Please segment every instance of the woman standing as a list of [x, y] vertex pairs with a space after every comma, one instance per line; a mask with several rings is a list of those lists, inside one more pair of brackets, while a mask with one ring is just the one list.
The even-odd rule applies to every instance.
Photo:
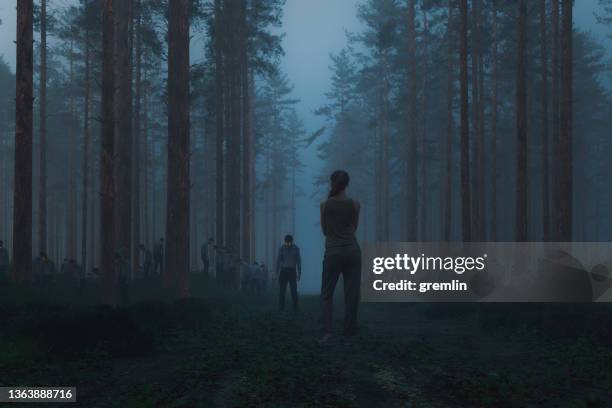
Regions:
[[327, 338], [331, 334], [332, 324], [333, 294], [340, 274], [343, 275], [345, 306], [345, 317], [343, 334], [349, 336], [355, 334], [357, 313], [360, 294], [361, 262], [361, 251], [354, 234], [358, 226], [360, 206], [359, 202], [348, 197], [346, 193], [350, 178], [347, 172], [342, 170], [337, 170], [330, 176], [331, 190], [327, 200], [320, 204], [321, 224], [323, 233], [325, 237], [325, 253], [323, 263], [323, 269], [321, 295], [322, 319]]

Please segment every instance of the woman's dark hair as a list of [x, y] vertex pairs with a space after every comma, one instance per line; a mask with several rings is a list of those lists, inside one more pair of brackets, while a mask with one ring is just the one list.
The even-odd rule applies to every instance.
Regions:
[[349, 175], [346, 171], [342, 170], [337, 170], [332, 173], [330, 177], [331, 189], [328, 198], [331, 198], [344, 191], [349, 184], [350, 179]]

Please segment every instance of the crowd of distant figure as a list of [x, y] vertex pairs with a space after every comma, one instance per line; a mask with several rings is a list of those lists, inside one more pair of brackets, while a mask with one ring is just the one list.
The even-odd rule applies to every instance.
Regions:
[[[255, 262], [251, 263], [245, 261], [222, 246], [215, 245], [214, 241], [211, 237], [200, 249], [202, 268], [197, 270], [210, 277], [240, 276], [240, 289], [250, 293], [261, 294], [267, 291], [270, 283], [269, 272], [264, 263]], [[58, 270], [54, 261], [44, 252], [40, 252], [33, 260], [32, 267], [32, 283], [39, 286], [45, 286], [55, 283], [77, 284], [81, 286], [101, 278], [101, 272], [99, 268], [94, 266], [88, 271], [74, 259], [64, 257]], [[119, 249], [115, 253], [113, 262], [119, 288], [123, 291], [129, 282], [136, 279], [146, 279], [164, 274], [164, 258], [165, 252], [164, 239], [160, 238], [151, 249], [142, 244], [137, 247], [139, 261], [137, 270], [133, 271], [127, 250]], [[0, 281], [7, 280], [11, 265], [8, 251], [0, 239]]]

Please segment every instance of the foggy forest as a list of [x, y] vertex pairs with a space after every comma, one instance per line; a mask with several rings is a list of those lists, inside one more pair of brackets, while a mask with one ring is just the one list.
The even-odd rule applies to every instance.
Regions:
[[[8, 259], [0, 262], [0, 355], [0, 385], [75, 384], [82, 406], [165, 407], [218, 406], [486, 406], [509, 407], [533, 406], [602, 407], [612, 401], [612, 332], [604, 322], [612, 312], [606, 305], [495, 305], [364, 305], [364, 334], [353, 343], [338, 342], [320, 352], [315, 340], [324, 243], [318, 205], [328, 197], [330, 173], [341, 168], [350, 174], [349, 194], [360, 202], [359, 243], [450, 241], [477, 242], [612, 242], [612, 132], [612, 0], [344, 0], [335, 2], [296, 0], [16, 0], [0, 4], [0, 237]], [[288, 233], [300, 247], [305, 276], [298, 283], [301, 316], [276, 316], [278, 252]], [[454, 357], [461, 346], [447, 332], [454, 332], [476, 356]]]

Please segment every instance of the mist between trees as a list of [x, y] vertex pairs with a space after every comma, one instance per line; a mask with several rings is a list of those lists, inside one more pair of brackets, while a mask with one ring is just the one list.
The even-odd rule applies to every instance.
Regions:
[[[424, 1], [366, 0], [348, 12], [357, 13], [362, 29], [347, 33], [346, 47], [331, 55], [331, 86], [317, 112], [327, 122], [321, 129], [307, 129], [296, 111], [291, 81], [282, 70], [282, 20], [283, 0], [198, 1], [88, 0], [63, 4], [18, 1], [17, 75], [0, 62], [0, 236], [13, 251], [15, 278], [30, 280], [32, 256], [43, 250], [58, 263], [62, 258], [77, 259], [86, 273], [99, 266], [107, 282], [106, 301], [115, 302], [111, 282], [116, 279], [112, 259], [116, 251], [124, 251], [134, 278], [142, 261], [138, 243], [150, 248], [161, 236], [166, 238], [166, 276], [180, 294], [188, 293], [188, 271], [199, 268], [199, 246], [210, 237], [247, 262], [258, 260], [272, 266], [283, 233], [295, 230], [297, 200], [313, 200], [297, 186], [296, 177], [306, 164], [300, 159], [302, 149], [316, 144], [323, 166], [314, 184], [325, 190], [330, 171], [343, 167], [352, 175], [351, 194], [363, 202], [359, 236], [362, 241], [493, 240], [594, 241], [611, 239], [610, 194], [606, 177], [610, 172], [612, 102], [602, 79], [609, 75], [606, 49], [590, 34], [574, 27], [572, 11], [582, 5], [568, 0], [511, 1], [477, 0]], [[239, 286], [239, 272], [218, 278], [230, 286]], [[610, 24], [609, 8], [602, 7], [601, 24]]]

